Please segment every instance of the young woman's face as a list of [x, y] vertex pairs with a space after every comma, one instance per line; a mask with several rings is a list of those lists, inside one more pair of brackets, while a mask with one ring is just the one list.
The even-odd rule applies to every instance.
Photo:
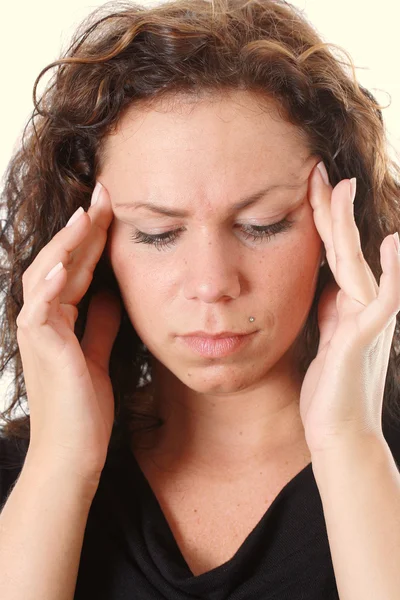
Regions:
[[[232, 391], [245, 388], [264, 376], [290, 348], [301, 330], [312, 304], [321, 258], [322, 242], [315, 227], [308, 192], [310, 173], [320, 158], [310, 154], [305, 144], [299, 141], [293, 126], [281, 121], [273, 110], [266, 114], [249, 93], [239, 92], [234, 96], [213, 103], [205, 101], [194, 105], [182, 105], [180, 110], [141, 111], [136, 107], [125, 115], [116, 134], [107, 139], [107, 157], [99, 179], [109, 191], [114, 212], [114, 220], [109, 231], [107, 250], [128, 313], [134, 328], [153, 356], [183, 383], [199, 392]], [[197, 330], [246, 332], [259, 331], [243, 349], [224, 358], [206, 360], [188, 348], [179, 337]], [[269, 186], [277, 186], [246, 207], [235, 209], [235, 205]], [[164, 236], [168, 231], [171, 238], [151, 244], [152, 237]], [[272, 231], [263, 235], [258, 229], [272, 226]], [[160, 212], [167, 209], [182, 214], [173, 216]], [[150, 204], [161, 208], [151, 210]]]

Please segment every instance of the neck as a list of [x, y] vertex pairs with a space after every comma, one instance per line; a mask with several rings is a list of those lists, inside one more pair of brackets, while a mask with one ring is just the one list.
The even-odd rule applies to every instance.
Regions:
[[155, 396], [154, 405], [157, 414], [165, 423], [156, 431], [146, 434], [137, 434], [132, 441], [133, 452], [153, 458], [162, 470], [205, 472], [210, 478], [214, 475], [220, 477], [222, 472], [228, 477], [232, 474], [244, 476], [258, 468], [263, 468], [266, 464], [284, 460], [289, 456], [299, 452], [309, 456], [299, 409], [298, 401], [300, 390], [295, 386], [285, 386], [284, 390], [266, 399], [261, 397], [257, 389], [235, 398], [220, 398], [191, 392], [182, 396], [171, 393], [167, 396]]

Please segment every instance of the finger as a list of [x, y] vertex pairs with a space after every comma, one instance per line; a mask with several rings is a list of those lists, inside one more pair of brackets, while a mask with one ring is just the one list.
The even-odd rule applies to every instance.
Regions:
[[[84, 263], [83, 267], [92, 273], [98, 260], [93, 259], [93, 253], [100, 257], [104, 246], [104, 236], [92, 234], [92, 229], [107, 229], [113, 217], [110, 201], [104, 200], [103, 195], [104, 189], [102, 185], [97, 203], [90, 206], [88, 212], [84, 212], [83, 207], [78, 207], [83, 211], [80, 217], [69, 226], [69, 220], [65, 225], [38, 254], [33, 262], [23, 274], [24, 289], [29, 291], [36, 285], [37, 281], [42, 280], [53, 266], [61, 261], [66, 269], [70, 271], [69, 265], [76, 262], [78, 257], [85, 255], [90, 264], [89, 268]], [[80, 251], [80, 246], [90, 233], [92, 244], [84, 243], [84, 252]], [[86, 252], [90, 245], [91, 252]]]
[[[76, 317], [76, 307], [71, 307], [70, 311], [67, 306], [60, 307], [60, 293], [65, 286], [68, 278], [65, 265], [69, 260], [70, 254], [73, 250], [82, 240], [90, 227], [90, 219], [82, 209], [81, 215], [78, 210], [75, 215], [79, 217], [59, 231], [52, 239], [40, 252], [34, 261], [23, 274], [23, 291], [24, 303], [17, 319], [17, 327], [24, 332], [19, 334], [22, 339], [35, 337], [35, 344], [40, 340], [46, 340], [46, 344], [51, 344], [53, 349], [61, 352], [65, 343], [65, 337], [74, 332], [70, 322]], [[42, 349], [47, 350], [42, 343]], [[57, 266], [62, 268], [57, 270]]]
[[95, 205], [91, 205], [88, 211], [91, 221], [91, 229], [79, 246], [71, 253], [71, 260], [67, 269], [70, 276], [68, 288], [65, 289], [65, 294], [71, 293], [71, 297], [65, 295], [61, 300], [64, 302], [69, 303], [74, 301], [76, 294], [75, 288], [80, 289], [79, 281], [75, 281], [83, 271], [87, 271], [92, 275], [104, 249], [107, 237], [107, 233], [114, 216], [108, 191], [104, 186], [101, 186], [97, 201]]
[[324, 181], [317, 166], [315, 166], [311, 174], [309, 186], [310, 191], [309, 200], [313, 210], [314, 221], [318, 232], [324, 244], [326, 253], [326, 258], [333, 274], [336, 274], [336, 258], [333, 245], [331, 218], [331, 199], [332, 189], [331, 185], [327, 185]]
[[[59, 373], [64, 370], [73, 367], [73, 372], [77, 375], [86, 373], [86, 362], [74, 332], [72, 321], [77, 313], [76, 307], [60, 307], [59, 297], [60, 289], [67, 283], [67, 273], [63, 267], [49, 280], [43, 280], [43, 285], [37, 284], [37, 292], [29, 303], [25, 303], [17, 319], [17, 339], [23, 361], [23, 368], [26, 373], [33, 371], [40, 372], [43, 377], [53, 377], [56, 364]], [[39, 380], [38, 385], [42, 384]]]
[[83, 240], [90, 230], [91, 223], [87, 213], [83, 211], [77, 220], [73, 222], [71, 226], [64, 226], [40, 251], [34, 260], [23, 274], [22, 278], [24, 303], [31, 301], [37, 285], [43, 285], [42, 282], [53, 267], [61, 261], [65, 269], [69, 265], [71, 254]]
[[[99, 181], [96, 182], [101, 186], [98, 195], [96, 203], [91, 205], [88, 210], [88, 213], [91, 218], [93, 224], [100, 228], [107, 230], [114, 216], [111, 203], [110, 195], [107, 189], [104, 184]], [[94, 189], [93, 193], [96, 191]]]
[[35, 349], [39, 351], [41, 349], [48, 353], [50, 345], [52, 351], [61, 352], [66, 341], [60, 336], [58, 332], [51, 327], [45, 327], [53, 316], [54, 323], [61, 318], [59, 299], [60, 288], [65, 285], [67, 280], [67, 273], [63, 266], [49, 281], [44, 279], [35, 286], [33, 296], [28, 296], [17, 318], [17, 334], [19, 338], [19, 342], [24, 343], [24, 340], [35, 340]]
[[391, 234], [383, 240], [380, 249], [380, 256], [382, 271], [379, 283], [378, 295], [369, 305], [356, 316], [357, 321], [360, 332], [365, 332], [366, 336], [371, 340], [375, 339], [385, 329], [389, 327], [394, 328], [396, 316], [400, 309], [400, 259], [396, 249]]
[[331, 203], [332, 235], [334, 250], [336, 257], [336, 269], [335, 278], [338, 285], [349, 297], [366, 306], [377, 297], [378, 289], [377, 282], [373, 283], [366, 268], [366, 262], [362, 252], [359, 231], [354, 220], [354, 207], [351, 196], [350, 180], [342, 180], [335, 188], [332, 193]]
[[[316, 166], [311, 176], [310, 187], [310, 203], [314, 211], [314, 219], [317, 229], [325, 247], [327, 261], [334, 276], [337, 282], [336, 273], [337, 272], [335, 247], [333, 241], [333, 232], [331, 206], [334, 190], [330, 184], [326, 184], [320, 173], [319, 169]], [[376, 295], [378, 291], [378, 285], [375, 277], [370, 267], [361, 252], [362, 259], [364, 263], [365, 270], [370, 281], [370, 289], [374, 289]], [[351, 217], [355, 227], [357, 227], [354, 218], [354, 208]], [[360, 247], [359, 233], [357, 228], [358, 241]], [[342, 187], [342, 181], [335, 188]]]
[[68, 276], [68, 285], [64, 288], [60, 297], [60, 301], [65, 304], [77, 304], [82, 296], [87, 290], [93, 277], [94, 271], [103, 251], [107, 238], [108, 229], [113, 219], [113, 212], [109, 195], [105, 187], [101, 186], [96, 204], [90, 206], [88, 211], [91, 221], [91, 226], [90, 230], [83, 240], [71, 254], [70, 261], [67, 268]]

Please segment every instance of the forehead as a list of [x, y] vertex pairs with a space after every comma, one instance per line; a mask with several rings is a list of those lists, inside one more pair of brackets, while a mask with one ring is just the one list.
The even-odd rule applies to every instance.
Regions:
[[264, 161], [272, 169], [277, 168], [281, 171], [296, 172], [304, 163], [310, 152], [310, 148], [304, 132], [299, 128], [283, 120], [272, 101], [263, 100], [262, 105], [259, 99], [248, 92], [240, 91], [224, 96], [213, 97], [195, 101], [191, 98], [179, 97], [147, 106], [143, 102], [129, 107], [119, 122], [114, 132], [103, 139], [102, 166], [104, 171], [109, 168], [136, 171], [135, 165], [147, 171], [149, 164], [168, 164], [170, 169], [174, 170], [174, 162], [179, 168], [198, 166], [206, 168], [208, 164], [220, 172], [221, 168], [242, 167], [243, 172], [248, 173], [250, 167], [259, 165]]

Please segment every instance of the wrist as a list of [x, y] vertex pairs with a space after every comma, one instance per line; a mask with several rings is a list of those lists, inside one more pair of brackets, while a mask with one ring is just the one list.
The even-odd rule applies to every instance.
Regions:
[[23, 467], [24, 472], [32, 473], [34, 480], [43, 481], [50, 481], [61, 484], [67, 482], [68, 486], [78, 494], [86, 498], [91, 501], [96, 493], [100, 480], [100, 473], [89, 473], [82, 470], [79, 465], [75, 465], [70, 462], [59, 457], [54, 457], [47, 453], [46, 454], [29, 448], [25, 460]]
[[342, 473], [348, 469], [357, 469], [362, 465], [376, 463], [385, 462], [391, 453], [389, 446], [383, 436], [369, 435], [355, 437], [349, 436], [336, 440], [336, 442], [323, 450], [318, 450], [318, 452], [311, 452], [311, 460], [313, 470], [316, 480], [321, 481], [332, 476], [336, 472], [341, 471]]

